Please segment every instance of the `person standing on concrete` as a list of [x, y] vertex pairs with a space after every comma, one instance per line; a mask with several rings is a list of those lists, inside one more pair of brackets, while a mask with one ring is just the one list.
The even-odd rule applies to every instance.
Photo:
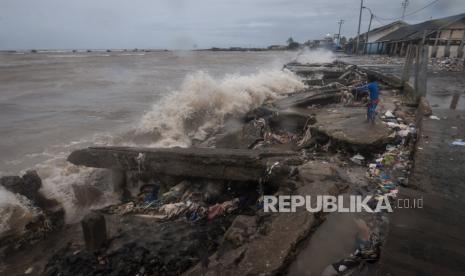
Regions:
[[376, 110], [377, 106], [379, 103], [379, 86], [375, 77], [371, 76], [368, 76], [368, 83], [362, 86], [356, 88], [356, 93], [359, 92], [367, 92], [369, 97], [369, 100], [367, 108], [367, 121], [373, 123], [375, 122], [376, 116]]

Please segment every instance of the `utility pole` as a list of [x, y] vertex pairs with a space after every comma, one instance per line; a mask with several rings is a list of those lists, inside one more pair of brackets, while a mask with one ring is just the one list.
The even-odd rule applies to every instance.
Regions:
[[409, 4], [409, 0], [404, 0], [401, 5], [402, 5], [402, 18], [401, 16], [402, 21], [404, 20], [405, 16], [406, 10]]
[[372, 21], [374, 16], [371, 12], [370, 10], [371, 15], [368, 29], [366, 36], [365, 48], [365, 52], [367, 55], [369, 51], [368, 47], [369, 41], [368, 42], [369, 38], [369, 33], [371, 30]]
[[368, 30], [365, 37], [365, 42], [363, 51], [366, 55], [367, 54], [369, 50], [368, 51], [369, 34], [369, 33], [371, 30], [372, 21], [374, 17], [374, 15], [371, 9], [367, 7], [363, 6], [362, 9], [367, 9], [370, 13], [370, 19], [369, 23]]
[[360, 11], [359, 16], [359, 20], [357, 36], [357, 40], [355, 52], [357, 55], [359, 51], [360, 39], [360, 34], [361, 24], [362, 16], [362, 12], [364, 1], [365, 0], [361, 0]]
[[339, 27], [338, 36], [338, 44], [340, 47], [341, 37], [341, 30], [343, 23], [344, 25], [344, 20], [342, 19], [341, 18], [339, 22], [338, 20]]

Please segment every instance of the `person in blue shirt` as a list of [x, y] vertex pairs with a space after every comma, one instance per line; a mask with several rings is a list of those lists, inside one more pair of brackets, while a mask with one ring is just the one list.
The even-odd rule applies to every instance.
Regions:
[[367, 109], [367, 120], [370, 122], [374, 123], [376, 118], [376, 110], [377, 106], [379, 103], [379, 87], [376, 78], [372, 76], [368, 76], [368, 80], [367, 84], [364, 85], [356, 88], [356, 93], [359, 92], [367, 92], [369, 97], [369, 101]]

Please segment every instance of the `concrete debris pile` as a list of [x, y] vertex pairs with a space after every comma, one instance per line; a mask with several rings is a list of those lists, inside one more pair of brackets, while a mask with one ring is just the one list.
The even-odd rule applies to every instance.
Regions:
[[430, 63], [433, 69], [433, 71], [440, 71], [459, 72], [463, 72], [465, 67], [465, 59], [461, 58], [453, 58], [445, 57], [443, 58], [432, 58], [430, 59]]
[[391, 132], [385, 125], [377, 124], [374, 131], [369, 131], [367, 136], [368, 127], [355, 122], [364, 120], [365, 113], [351, 107], [365, 107], [367, 99], [354, 92], [353, 86], [362, 84], [367, 75], [356, 66], [335, 62], [330, 64], [289, 64], [285, 67], [307, 80], [319, 75], [324, 82], [309, 86], [306, 90], [291, 94], [286, 97], [260, 107], [247, 113], [243, 118], [244, 124], [242, 128], [225, 127], [225, 131], [217, 136], [216, 140], [212, 145], [217, 147], [248, 148], [258, 149], [267, 148], [273, 148], [297, 150], [319, 145], [327, 145], [327, 141], [336, 142], [331, 145], [346, 144], [342, 146], [350, 145], [355, 150], [359, 147], [373, 146], [382, 148], [389, 140]]
[[[335, 62], [328, 64], [289, 64], [284, 67], [302, 77], [308, 85], [307, 90], [296, 92], [252, 110], [240, 118], [229, 118], [222, 128], [202, 141], [195, 142], [192, 148], [158, 148], [94, 147], [73, 151], [67, 160], [75, 165], [107, 169], [120, 176], [114, 185], [122, 195], [122, 203], [99, 209], [99, 214], [104, 216], [110, 232], [109, 238], [102, 247], [94, 251], [84, 250], [82, 244], [72, 244], [63, 248], [49, 260], [43, 275], [83, 275], [102, 274], [125, 275], [177, 275], [183, 273], [190, 275], [217, 275], [221, 272], [248, 275], [282, 274], [297, 249], [297, 244], [307, 238], [322, 221], [322, 215], [305, 212], [266, 214], [263, 207], [263, 195], [297, 194], [302, 196], [337, 195], [347, 190], [348, 182], [338, 171], [343, 167], [338, 160], [343, 159], [360, 170], [363, 178], [366, 170], [370, 186], [359, 192], [373, 196], [373, 203], [386, 194], [395, 194], [398, 185], [407, 185], [407, 176], [410, 166], [410, 146], [415, 138], [415, 127], [406, 116], [399, 116], [399, 110], [385, 111], [374, 125], [366, 123], [366, 109], [362, 98], [356, 98], [350, 87], [365, 82], [367, 74], [355, 66]], [[359, 240], [358, 249], [354, 254], [332, 266], [336, 272], [344, 272], [364, 262], [375, 262], [379, 256], [379, 246], [383, 239], [379, 229], [382, 217], [367, 217], [360, 227], [365, 229]], [[398, 95], [390, 90], [382, 91], [388, 106]]]
[[[274, 161], [263, 173], [262, 177], [255, 182], [240, 182], [193, 178], [185, 178], [179, 183], [168, 188], [161, 182], [148, 181], [149, 177], [141, 177], [134, 183], [126, 183], [127, 186], [140, 185], [137, 195], [127, 198], [127, 202], [102, 209], [111, 228], [123, 228], [122, 236], [113, 234], [107, 245], [94, 254], [84, 251], [79, 251], [74, 255], [72, 248], [65, 249], [50, 260], [45, 270], [47, 275], [56, 275], [56, 273], [78, 273], [75, 275], [86, 275], [101, 271], [105, 273], [116, 272], [128, 274], [146, 273], [179, 274], [197, 263], [202, 263], [225, 242], [244, 242], [243, 233], [233, 230], [230, 226], [237, 216], [253, 216], [264, 208], [259, 198], [262, 194], [274, 193], [275, 187], [269, 184], [269, 179], [280, 173], [280, 161]], [[139, 233], [148, 230], [151, 234], [142, 238]], [[129, 253], [133, 251], [142, 252], [140, 256]], [[69, 267], [69, 262], [73, 262], [75, 268]], [[256, 231], [249, 230], [249, 235]], [[77, 268], [82, 266], [82, 271]]]
[[[100, 213], [104, 214], [112, 236], [101, 248], [94, 252], [77, 249], [70, 247], [65, 248], [50, 259], [45, 269], [45, 275], [55, 275], [61, 273], [70, 273], [74, 275], [87, 275], [97, 273], [114, 273], [118, 275], [151, 275], [156, 274], [177, 275], [193, 265], [200, 262], [213, 253], [221, 244], [226, 231], [236, 216], [254, 214], [260, 209], [258, 187], [252, 184], [231, 182], [227, 184], [217, 181], [197, 179], [185, 179], [167, 190], [161, 182], [144, 183], [140, 180], [149, 178], [141, 178], [137, 183], [140, 187], [136, 195], [127, 198], [126, 202], [100, 209]], [[119, 229], [115, 234], [114, 229]], [[130, 186], [134, 183], [126, 183]]]
[[334, 85], [340, 84], [345, 85], [349, 85], [360, 81], [366, 78], [366, 74], [362, 72], [354, 65], [346, 65], [336, 61], [330, 64], [305, 64], [291, 63], [286, 65], [285, 68], [299, 75], [310, 88], [314, 89], [319, 87], [323, 87], [329, 84]]
[[370, 56], [370, 63], [379, 64], [387, 64], [392, 65], [392, 64], [396, 65], [400, 65], [404, 63], [404, 61], [402, 58], [386, 56], [387, 55], [372, 55], [374, 56]]
[[[122, 168], [128, 169], [123, 186], [126, 196], [123, 203], [104, 208], [98, 211], [104, 214], [110, 229], [121, 228], [121, 232], [111, 234], [108, 242], [93, 255], [86, 251], [80, 251], [77, 256], [73, 256], [73, 250], [69, 248], [51, 258], [45, 270], [49, 274], [70, 272], [69, 261], [75, 259], [75, 266], [84, 268], [76, 275], [88, 275], [101, 270], [107, 273], [115, 271], [125, 274], [136, 274], [143, 270], [149, 273], [179, 274], [214, 253], [222, 243], [225, 235], [235, 217], [242, 215], [253, 215], [263, 208], [259, 200], [261, 194], [274, 192], [276, 188], [273, 182], [288, 176], [289, 172], [282, 158], [292, 157], [296, 153], [266, 151], [218, 149], [139, 149], [134, 152], [128, 149], [106, 148], [95, 151], [91, 150], [75, 153], [70, 160], [91, 164], [115, 168], [115, 163]], [[165, 163], [174, 162], [174, 166], [165, 168], [162, 174], [150, 169], [160, 159]], [[123, 257], [133, 250], [140, 251], [142, 256], [131, 255]], [[193, 162], [204, 167], [195, 171], [191, 170]], [[107, 159], [101, 158], [103, 152], [105, 157], [108, 152], [112, 153]], [[152, 234], [142, 237], [140, 233], [146, 231]], [[256, 122], [253, 127], [261, 127], [260, 122]], [[241, 172], [239, 167], [244, 167], [247, 171]], [[135, 160], [137, 164], [129, 164]], [[232, 232], [229, 236], [234, 240]], [[120, 156], [114, 156], [117, 151]]]

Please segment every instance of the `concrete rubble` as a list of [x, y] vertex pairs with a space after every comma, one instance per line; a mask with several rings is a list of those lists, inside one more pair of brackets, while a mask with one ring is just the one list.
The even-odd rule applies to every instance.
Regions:
[[[67, 160], [76, 165], [108, 169], [122, 177], [115, 185], [121, 189], [122, 203], [94, 210], [103, 217], [109, 234], [100, 248], [86, 251], [83, 241], [59, 247], [42, 268], [44, 275], [87, 275], [92, 274], [171, 275], [175, 274], [194, 275], [273, 275], [285, 272], [298, 254], [300, 246], [312, 237], [312, 233], [324, 220], [325, 213], [309, 213], [302, 208], [295, 213], [264, 213], [262, 195], [337, 195], [351, 193], [371, 194], [376, 202], [378, 196], [394, 193], [399, 185], [408, 185], [411, 146], [415, 139], [416, 128], [413, 123], [414, 111], [399, 104], [399, 91], [382, 83], [382, 102], [375, 125], [366, 123], [366, 99], [353, 94], [353, 86], [365, 80], [368, 74], [348, 64], [335, 62], [330, 64], [289, 64], [284, 67], [301, 76], [308, 85], [307, 89], [269, 103], [225, 124], [222, 129], [190, 148], [144, 148], [94, 147], [73, 151]], [[1, 181], [2, 185], [16, 193], [22, 194], [44, 208], [36, 186], [30, 185], [29, 176]], [[377, 242], [382, 243], [382, 218], [366, 216], [371, 233], [376, 233]], [[364, 178], [368, 184], [361, 186], [357, 178]], [[374, 263], [378, 257], [378, 252], [373, 258]]]
[[433, 71], [438, 71], [457, 72], [463, 72], [465, 68], [465, 60], [462, 58], [451, 58], [446, 57], [442, 58], [432, 58], [430, 61], [431, 66]]

